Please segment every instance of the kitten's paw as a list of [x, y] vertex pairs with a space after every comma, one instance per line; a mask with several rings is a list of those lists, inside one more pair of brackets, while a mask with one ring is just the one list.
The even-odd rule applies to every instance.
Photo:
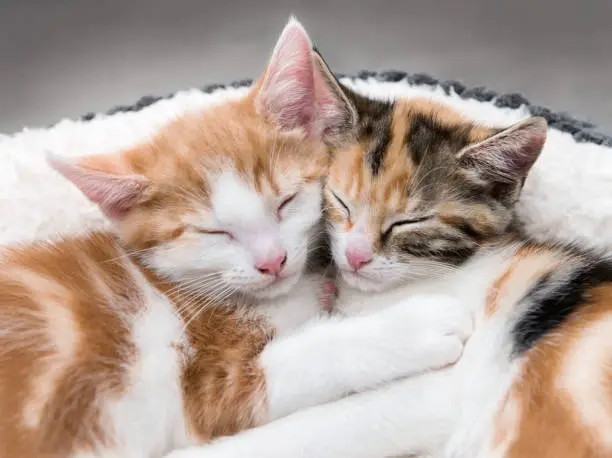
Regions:
[[450, 296], [440, 295], [425, 295], [411, 297], [408, 303], [401, 303], [397, 305], [396, 311], [412, 331], [412, 348], [409, 353], [416, 369], [425, 370], [442, 368], [457, 362], [463, 351], [464, 344], [471, 335], [473, 328], [472, 318], [465, 305]]
[[446, 336], [454, 336], [458, 338], [463, 342], [467, 340], [471, 335], [473, 330], [473, 322], [471, 314], [465, 304], [450, 296], [433, 294], [413, 297], [407, 307], [417, 307], [414, 317], [416, 325], [422, 325], [425, 330], [430, 329]]

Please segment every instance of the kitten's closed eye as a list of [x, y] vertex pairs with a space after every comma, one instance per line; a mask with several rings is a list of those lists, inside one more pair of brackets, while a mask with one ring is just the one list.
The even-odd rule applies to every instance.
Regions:
[[337, 202], [342, 206], [346, 213], [347, 218], [350, 219], [351, 217], [351, 213], [349, 208], [342, 198], [339, 197], [334, 191], [330, 190], [330, 192]]
[[393, 230], [401, 227], [423, 222], [432, 218], [432, 216], [422, 216], [424, 217], [413, 218], [409, 218], [401, 220], [395, 221], [382, 232], [383, 237], [389, 236]]
[[296, 197], [298, 193], [297, 192], [283, 199], [277, 210], [277, 217], [280, 221], [282, 218], [281, 212], [296, 198]]
[[191, 228], [192, 229], [196, 232], [201, 234], [217, 236], [222, 236], [227, 237], [234, 240], [234, 236], [230, 233], [226, 231], [210, 229], [208, 229], [192, 225]]

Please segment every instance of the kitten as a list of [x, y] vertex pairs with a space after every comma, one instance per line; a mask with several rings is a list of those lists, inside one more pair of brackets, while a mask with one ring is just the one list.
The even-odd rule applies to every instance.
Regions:
[[327, 173], [328, 152], [321, 140], [330, 141], [354, 122], [343, 92], [315, 68], [309, 39], [297, 21], [290, 21], [280, 38], [264, 76], [244, 99], [220, 105], [206, 112], [185, 116], [160, 131], [151, 141], [115, 155], [87, 157], [74, 164], [53, 156], [50, 164], [99, 207], [111, 221], [115, 230], [5, 249], [0, 267], [0, 383], [3, 395], [0, 399], [0, 457], [49, 458], [53, 457], [158, 458], [169, 451], [257, 425], [307, 406], [323, 403], [405, 375], [448, 365], [458, 358], [471, 320], [451, 297], [423, 298], [430, 307], [416, 308], [417, 297], [406, 301], [416, 306], [384, 310], [373, 319], [326, 319], [319, 303], [322, 276], [303, 274], [321, 221], [322, 177]]
[[454, 367], [403, 380], [323, 406], [316, 407], [199, 450], [176, 452], [171, 458], [239, 458], [256, 449], [258, 458], [304, 457], [313, 458], [376, 458], [412, 455], [456, 458], [493, 457], [517, 458], [612, 457], [612, 383], [610, 334], [612, 330], [612, 263], [600, 256], [557, 244], [548, 245], [532, 242], [519, 232], [514, 208], [523, 184], [545, 141], [547, 129], [544, 119], [532, 118], [506, 129], [493, 129], [472, 123], [450, 109], [422, 100], [400, 100], [388, 103], [366, 99], [345, 89], [359, 116], [355, 130], [342, 146], [333, 148], [333, 159], [325, 189], [333, 254], [342, 276], [338, 306], [348, 315], [367, 313], [412, 294], [443, 293], [459, 298], [476, 319], [475, 330], [460, 361]]

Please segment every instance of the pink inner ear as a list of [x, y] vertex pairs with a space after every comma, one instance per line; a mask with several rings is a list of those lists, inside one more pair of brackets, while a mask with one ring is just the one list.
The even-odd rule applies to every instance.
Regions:
[[148, 180], [144, 177], [138, 175], [120, 176], [92, 170], [70, 162], [56, 156], [48, 155], [48, 161], [52, 168], [74, 184], [86, 197], [99, 206], [102, 212], [108, 217], [115, 220], [123, 218], [139, 202], [148, 186]]
[[460, 160], [468, 162], [477, 167], [481, 173], [501, 183], [510, 183], [524, 179], [539, 156], [545, 143], [547, 134], [547, 122], [542, 118], [535, 117], [516, 124], [496, 135], [474, 146], [467, 148], [461, 155]]
[[297, 20], [291, 18], [282, 33], [277, 43], [267, 69], [256, 100], [262, 114], [271, 118], [283, 129], [305, 128], [309, 133], [315, 120], [315, 86], [313, 74], [313, 62], [311, 53], [312, 45], [305, 30]]

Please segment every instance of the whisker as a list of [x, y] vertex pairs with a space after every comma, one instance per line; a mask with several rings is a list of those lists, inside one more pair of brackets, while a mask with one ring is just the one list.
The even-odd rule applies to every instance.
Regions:
[[184, 325], [183, 330], [183, 334], [188, 328], [188, 327], [193, 321], [195, 319], [212, 303], [217, 303], [221, 302], [233, 294], [234, 288], [229, 286], [225, 289], [221, 291], [223, 292], [214, 298], [203, 303], [201, 307], [198, 308], [196, 312]]
[[198, 300], [202, 297], [213, 297], [217, 290], [217, 287], [222, 286], [223, 288], [227, 285], [222, 281], [211, 281], [207, 283], [205, 282], [198, 283], [190, 287], [190, 289], [185, 293], [181, 293], [179, 298], [180, 304], [177, 308], [180, 312], [184, 308], [184, 304], [189, 304], [193, 300]]
[[204, 281], [211, 280], [220, 275], [216, 272], [208, 274], [194, 277], [186, 280], [182, 280], [176, 283], [175, 286], [166, 291], [166, 294], [171, 294], [176, 292], [180, 292], [180, 289], [184, 288], [188, 288], [194, 285]]
[[113, 258], [105, 259], [107, 260], [102, 261], [102, 263], [108, 263], [123, 259], [128, 259], [135, 255], [141, 254], [155, 249], [157, 247], [146, 247], [148, 248], [136, 249], [132, 250], [124, 249], [125, 253]]

